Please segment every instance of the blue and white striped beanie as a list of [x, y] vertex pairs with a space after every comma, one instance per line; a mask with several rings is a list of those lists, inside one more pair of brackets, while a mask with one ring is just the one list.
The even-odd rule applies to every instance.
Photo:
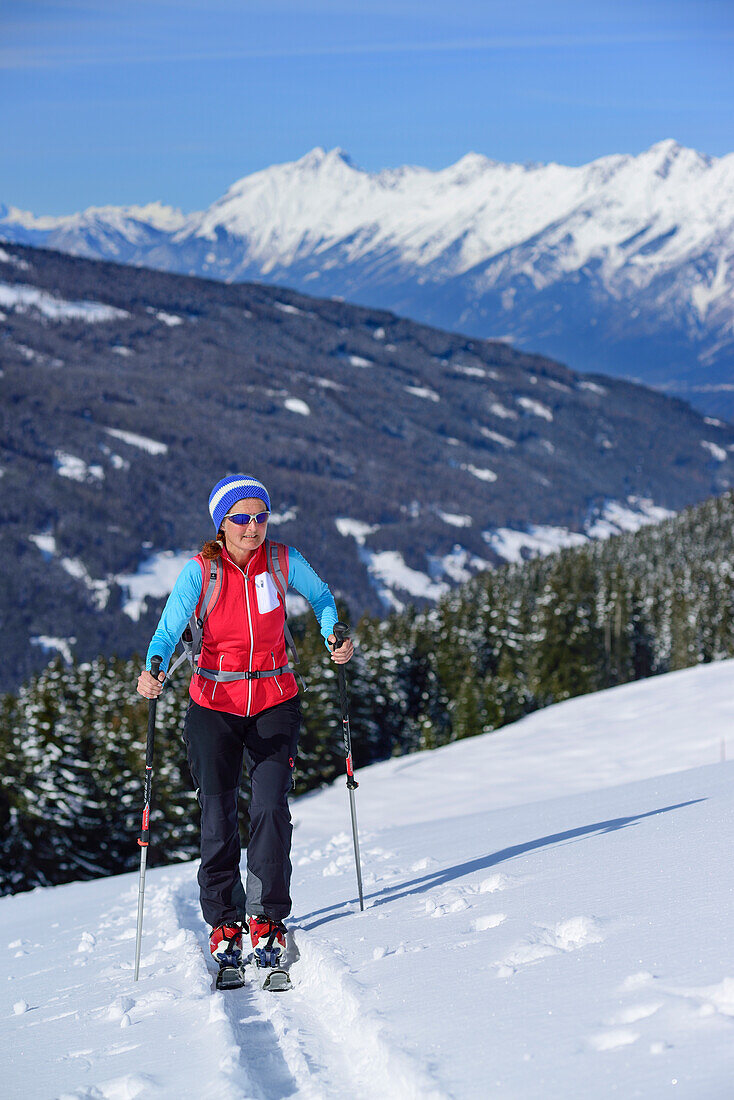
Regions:
[[263, 484], [253, 476], [241, 473], [237, 473], [226, 477], [219, 481], [210, 494], [209, 503], [209, 509], [216, 531], [220, 529], [223, 519], [237, 501], [249, 497], [255, 497], [263, 500], [269, 512], [271, 508], [269, 495]]

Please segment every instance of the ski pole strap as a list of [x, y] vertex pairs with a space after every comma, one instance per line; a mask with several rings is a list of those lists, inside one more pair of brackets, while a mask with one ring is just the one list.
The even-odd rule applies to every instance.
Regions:
[[184, 649], [184, 652], [180, 654], [172, 665], [168, 669], [167, 677], [170, 678], [173, 674], [180, 666], [184, 661], [188, 659], [188, 655]]
[[270, 670], [240, 671], [223, 671], [207, 669], [200, 667], [196, 669], [196, 674], [207, 680], [218, 682], [230, 682], [242, 680], [253, 680], [281, 675], [292, 671], [290, 667], [287, 663], [285, 666]]

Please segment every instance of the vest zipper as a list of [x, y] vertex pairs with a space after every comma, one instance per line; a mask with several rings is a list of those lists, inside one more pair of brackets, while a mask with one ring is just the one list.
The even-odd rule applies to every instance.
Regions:
[[[249, 575], [248, 571], [252, 556], [248, 561], [245, 572], [230, 558], [229, 562], [243, 575], [245, 593], [245, 597], [248, 619], [248, 624], [250, 635], [250, 652], [249, 667], [248, 671], [252, 672], [252, 665], [254, 646], [254, 639], [249, 599], [249, 587], [248, 583]], [[248, 687], [247, 700], [244, 716], [249, 717], [252, 699], [252, 680], [247, 680]]]

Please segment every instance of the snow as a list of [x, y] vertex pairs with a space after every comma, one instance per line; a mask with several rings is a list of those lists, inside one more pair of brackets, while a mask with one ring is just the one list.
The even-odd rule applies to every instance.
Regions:
[[461, 527], [468, 527], [472, 525], [473, 521], [472, 517], [468, 515], [447, 513], [439, 511], [437, 513], [444, 523], [452, 526]]
[[110, 428], [104, 428], [105, 432], [113, 437], [122, 441], [130, 445], [141, 449], [152, 455], [166, 454], [168, 450], [168, 445], [145, 436], [136, 433]]
[[553, 415], [550, 409], [539, 401], [525, 397], [517, 397], [517, 402], [526, 412], [544, 419], [548, 421], [553, 421]]
[[517, 419], [518, 415], [516, 412], [507, 408], [498, 402], [492, 402], [489, 406], [489, 411], [495, 416], [501, 419]]
[[284, 524], [296, 520], [298, 512], [298, 508], [292, 508], [280, 513], [276, 512], [272, 512], [268, 521], [270, 526], [275, 525]]
[[[734, 154], [711, 158], [666, 138], [636, 156], [612, 154], [582, 165], [499, 163], [472, 153], [441, 171], [411, 165], [372, 173], [357, 168], [341, 150], [315, 149], [297, 161], [272, 166], [239, 180], [205, 210], [185, 215], [157, 203], [144, 207], [104, 207], [61, 218], [39, 217], [11, 207], [0, 220], [4, 233], [41, 234], [40, 243], [115, 258], [123, 245], [154, 262], [164, 233], [165, 250], [173, 253], [210, 242], [200, 274], [218, 273], [230, 281], [258, 272], [288, 283], [287, 270], [304, 271], [303, 279], [315, 278], [339, 265], [351, 268], [353, 298], [377, 279], [380, 285], [410, 279], [427, 286], [473, 275], [469, 304], [491, 291], [500, 294], [505, 310], [512, 311], [517, 278], [540, 290], [586, 273], [592, 265], [610, 297], [636, 302], [662, 284], [667, 311], [684, 309], [696, 323], [717, 323], [730, 301], [734, 267], [731, 260]], [[275, 303], [285, 313], [297, 311], [287, 303]], [[495, 337], [514, 342], [511, 330]]]
[[561, 548], [584, 545], [589, 539], [603, 539], [628, 531], [633, 532], [644, 526], [658, 523], [673, 516], [674, 512], [655, 504], [651, 499], [632, 495], [624, 502], [608, 500], [599, 508], [592, 510], [585, 521], [583, 532], [575, 532], [563, 527], [543, 525], [530, 525], [526, 529], [498, 528], [485, 531], [481, 535], [498, 556], [509, 562], [518, 563], [532, 556], [550, 554]]
[[183, 323], [183, 319], [179, 316], [162, 311], [156, 311], [156, 318], [168, 327], [174, 327]]
[[72, 577], [81, 581], [89, 591], [96, 607], [100, 610], [105, 608], [109, 599], [110, 591], [110, 582], [93, 578], [89, 573], [85, 565], [79, 559], [59, 558], [59, 565]]
[[39, 646], [46, 651], [55, 651], [61, 654], [65, 661], [71, 663], [72, 659], [72, 653], [71, 646], [77, 643], [76, 637], [61, 638], [42, 635], [30, 637], [30, 641], [32, 645]]
[[54, 536], [48, 534], [34, 535], [28, 535], [30, 541], [31, 541], [38, 547], [46, 560], [50, 559], [56, 552], [56, 541]]
[[516, 445], [515, 441], [503, 435], [485, 427], [481, 427], [480, 430], [482, 435], [494, 442], [508, 449], [512, 448]]
[[[363, 769], [356, 794], [366, 908], [358, 912], [347, 794], [343, 781], [294, 801], [293, 910], [289, 948], [294, 991], [277, 997], [250, 985], [239, 991], [216, 993], [198, 904], [195, 863], [147, 870], [140, 982], [133, 981], [138, 874], [34, 891], [0, 900], [0, 951], [7, 979], [0, 984], [0, 1058], [6, 1095], [29, 1097], [161, 1097], [213, 1097], [315, 1098], [353, 1096], [366, 1100], [484, 1100], [485, 1096], [546, 1100], [574, 1097], [725, 1097], [730, 1094], [734, 951], [730, 934], [733, 764], [717, 762], [734, 725], [733, 661], [641, 681], [550, 707], [504, 730]], [[155, 860], [155, 810], [151, 854]]]
[[483, 368], [459, 364], [452, 365], [452, 370], [470, 377], [486, 378], [487, 377], [496, 377], [495, 372], [488, 371]]
[[399, 551], [389, 550], [372, 552], [364, 550], [363, 554], [369, 573], [378, 583], [378, 593], [385, 602], [399, 610], [404, 606], [395, 595], [393, 589], [407, 593], [415, 597], [437, 600], [448, 591], [449, 587], [446, 583], [433, 581], [428, 575], [408, 566]]
[[497, 480], [497, 474], [490, 469], [477, 467], [472, 464], [462, 464], [461, 468], [467, 471], [480, 480], [488, 482], [493, 482]]
[[711, 454], [713, 458], [720, 462], [723, 462], [728, 458], [726, 450], [722, 447], [710, 441], [701, 441], [701, 446]]
[[352, 366], [363, 368], [374, 366], [374, 362], [358, 355], [348, 355], [348, 360]]
[[498, 528], [483, 532], [483, 537], [497, 555], [506, 561], [518, 563], [531, 556], [550, 554], [563, 547], [583, 545], [587, 540], [584, 535], [561, 527], [545, 525], [531, 525], [525, 530], [516, 530], [509, 528]]
[[440, 558], [429, 557], [432, 575], [446, 576], [456, 583], [462, 583], [468, 580], [477, 572], [491, 568], [490, 563], [484, 559], [472, 554], [459, 544], [455, 544], [449, 553]]
[[306, 402], [300, 399], [294, 398], [287, 398], [284, 402], [284, 407], [288, 410], [295, 413], [306, 416], [310, 415], [311, 412], [310, 408]]
[[345, 517], [337, 517], [334, 522], [340, 535], [344, 537], [353, 537], [360, 546], [363, 546], [368, 536], [379, 530], [379, 525], [369, 524], [363, 521], [358, 520]]
[[50, 320], [59, 322], [79, 320], [91, 323], [101, 323], [131, 317], [128, 312], [105, 304], [91, 301], [68, 301], [30, 285], [0, 283], [0, 306], [23, 313], [33, 310]]
[[586, 380], [582, 380], [577, 383], [579, 389], [586, 390], [600, 396], [605, 396], [608, 391], [602, 386], [596, 383]]
[[55, 467], [58, 474], [63, 477], [80, 482], [99, 480], [104, 479], [104, 469], [98, 465], [89, 465], [80, 458], [62, 450], [55, 450]]
[[31, 264], [21, 258], [5, 251], [4, 249], [0, 248], [0, 262], [8, 264], [15, 267], [20, 270], [31, 270]]
[[655, 505], [652, 500], [631, 495], [625, 503], [611, 500], [606, 502], [600, 512], [586, 521], [585, 531], [592, 538], [606, 538], [624, 531], [636, 531], [645, 526], [661, 522], [672, 517], [675, 513], [668, 509]]
[[440, 402], [441, 399], [438, 393], [427, 387], [407, 386], [404, 387], [405, 391], [416, 397], [427, 399], [436, 402]]
[[176, 579], [188, 560], [195, 555], [195, 551], [186, 552], [174, 551], [161, 551], [146, 559], [134, 574], [118, 575], [114, 580], [129, 594], [121, 610], [136, 622], [146, 608], [146, 599], [150, 596], [157, 598], [167, 596], [172, 590]]

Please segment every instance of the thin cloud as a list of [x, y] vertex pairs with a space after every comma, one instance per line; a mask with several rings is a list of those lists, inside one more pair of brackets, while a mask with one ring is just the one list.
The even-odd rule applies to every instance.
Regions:
[[427, 42], [361, 43], [327, 46], [316, 46], [219, 50], [205, 50], [174, 52], [157, 51], [144, 54], [134, 51], [105, 55], [97, 51], [32, 49], [20, 47], [0, 49], [0, 69], [9, 70], [32, 69], [51, 69], [85, 65], [185, 63], [248, 60], [266, 60], [389, 54], [554, 49], [579, 49], [620, 45], [649, 45], [681, 42], [734, 40], [734, 32], [677, 32], [654, 31], [642, 33], [509, 35]]

